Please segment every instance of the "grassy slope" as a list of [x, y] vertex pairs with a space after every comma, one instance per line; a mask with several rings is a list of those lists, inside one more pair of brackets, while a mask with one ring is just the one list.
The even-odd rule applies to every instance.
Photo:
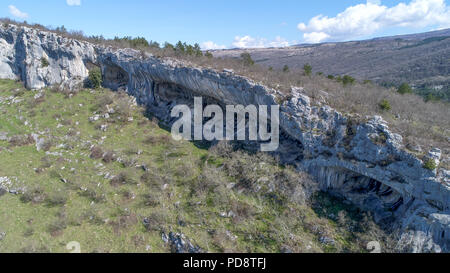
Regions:
[[[80, 242], [82, 252], [169, 252], [169, 247], [161, 240], [161, 231], [181, 232], [195, 244], [207, 251], [279, 252], [284, 247], [301, 252], [365, 251], [363, 247], [367, 242], [383, 235], [370, 220], [364, 222], [360, 212], [324, 195], [317, 195], [310, 205], [301, 205], [291, 201], [274, 202], [264, 189], [260, 192], [230, 189], [230, 183], [238, 183], [244, 178], [223, 166], [231, 166], [231, 161], [242, 160], [242, 165], [248, 164], [247, 178], [251, 180], [275, 173], [283, 174], [290, 171], [274, 163], [264, 164], [239, 151], [225, 158], [187, 142], [173, 142], [168, 133], [146, 118], [138, 107], [128, 103], [129, 97], [106, 90], [84, 90], [72, 96], [44, 89], [42, 98], [35, 99], [36, 91], [27, 91], [17, 82], [0, 80], [0, 132], [7, 132], [9, 137], [26, 135], [39, 132], [46, 140], [45, 150], [37, 151], [34, 143], [17, 144], [12, 141], [0, 141], [0, 177], [12, 178], [17, 185], [26, 187], [26, 193], [21, 195], [4, 194], [0, 196], [0, 232], [6, 232], [6, 237], [0, 241], [0, 252], [31, 252], [35, 251], [66, 252], [66, 243], [73, 241]], [[102, 118], [94, 122], [89, 121], [96, 111], [103, 114], [106, 106], [97, 104], [108, 100], [120, 110], [106, 120]], [[93, 145], [104, 151], [112, 151], [123, 163], [116, 160], [107, 163], [101, 159], [93, 159], [91, 155]], [[337, 241], [334, 245], [324, 245], [318, 240], [325, 235]], [[232, 210], [238, 215], [233, 218], [223, 218], [220, 214]], [[147, 230], [142, 221], [145, 216], [152, 220], [151, 228]], [[109, 124], [106, 132], [98, 129], [101, 124]], [[111, 178], [120, 174], [123, 179], [115, 181]], [[128, 110], [133, 121], [125, 121]], [[139, 165], [146, 165], [148, 173]]]

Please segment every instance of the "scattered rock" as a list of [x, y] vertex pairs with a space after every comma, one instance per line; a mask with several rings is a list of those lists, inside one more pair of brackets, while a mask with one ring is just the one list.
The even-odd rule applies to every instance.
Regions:
[[186, 239], [184, 234], [170, 232], [167, 236], [163, 231], [162, 236], [162, 240], [171, 247], [171, 251], [174, 253], [201, 253], [203, 252], [201, 248], [197, 246], [195, 246], [187, 239]]
[[8, 134], [7, 132], [0, 132], [0, 141], [9, 141]]
[[332, 238], [325, 236], [323, 236], [319, 238], [319, 242], [320, 242], [325, 245], [335, 245], [335, 240]]

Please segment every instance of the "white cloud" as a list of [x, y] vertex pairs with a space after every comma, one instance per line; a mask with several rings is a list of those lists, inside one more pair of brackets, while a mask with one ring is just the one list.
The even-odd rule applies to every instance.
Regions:
[[23, 19], [28, 18], [28, 14], [19, 10], [18, 8], [13, 5], [9, 5], [9, 11], [13, 16]]
[[80, 6], [81, 4], [81, 0], [66, 0], [67, 4], [70, 6]]
[[220, 49], [224, 49], [228, 48], [224, 45], [219, 45], [215, 43], [212, 41], [208, 41], [206, 42], [205, 42], [201, 44], [201, 48], [204, 50], [209, 50]]
[[233, 47], [240, 48], [256, 48], [277, 47], [285, 47], [290, 45], [291, 43], [286, 40], [283, 38], [278, 36], [273, 40], [270, 41], [266, 39], [262, 38], [254, 38], [250, 36], [246, 35], [247, 36], [236, 36], [233, 43], [232, 44]]
[[304, 40], [308, 42], [309, 43], [318, 43], [327, 39], [331, 36], [324, 32], [312, 32], [310, 33], [304, 33]]
[[303, 37], [306, 42], [316, 43], [328, 40], [346, 40], [361, 37], [372, 34], [379, 30], [391, 27], [412, 27], [421, 28], [429, 26], [434, 26], [437, 28], [445, 28], [450, 26], [450, 7], [446, 5], [445, 0], [413, 0], [408, 3], [400, 3], [390, 8], [381, 4], [381, 0], [369, 0], [364, 4], [360, 4], [349, 7], [344, 11], [331, 18], [323, 15], [319, 15], [312, 18], [307, 24], [303, 23], [298, 24], [298, 29], [304, 33]]

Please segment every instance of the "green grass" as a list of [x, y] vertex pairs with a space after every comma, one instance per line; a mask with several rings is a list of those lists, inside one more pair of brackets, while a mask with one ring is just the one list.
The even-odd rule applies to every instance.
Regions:
[[[267, 182], [262, 182], [260, 191], [229, 189], [230, 183], [240, 183], [245, 178], [254, 182], [277, 173], [289, 173], [288, 169], [272, 162], [266, 163], [245, 153], [235, 152], [225, 157], [189, 142], [174, 142], [167, 131], [145, 117], [143, 109], [129, 104], [131, 121], [115, 112], [109, 119], [90, 122], [88, 117], [104, 113], [104, 107], [97, 105], [106, 95], [113, 99], [112, 107], [122, 100], [129, 101], [128, 96], [107, 90], [84, 90], [72, 95], [44, 90], [42, 98], [35, 100], [36, 91], [25, 91], [20, 83], [0, 79], [0, 132], [5, 132], [11, 137], [38, 133], [39, 137], [52, 142], [47, 151], [37, 151], [34, 142], [18, 146], [6, 141], [0, 141], [0, 177], [13, 178], [16, 187], [25, 187], [27, 195], [0, 195], [0, 231], [6, 232], [6, 236], [0, 243], [0, 252], [69, 252], [65, 245], [73, 240], [80, 243], [82, 252], [169, 252], [170, 248], [161, 240], [161, 232], [180, 232], [205, 251], [214, 252], [230, 251], [237, 252], [279, 252], [284, 246], [299, 252], [316, 252], [365, 251], [367, 229], [350, 233], [348, 226], [329, 218], [327, 209], [318, 211], [317, 206], [334, 204], [333, 214], [350, 209], [323, 194], [312, 203], [316, 206], [294, 202], [282, 191], [269, 195]], [[90, 157], [92, 145], [113, 153], [123, 162], [113, 161], [109, 163]], [[143, 219], [155, 214], [160, 215], [154, 227], [149, 232], [143, 224]], [[237, 163], [249, 169], [244, 178], [226, 167]], [[336, 240], [335, 246], [323, 246], [318, 240], [324, 232]], [[110, 178], [123, 173], [125, 183], [113, 184]], [[220, 215], [231, 210], [238, 212], [238, 217], [225, 218]], [[141, 178], [146, 173], [142, 165], [148, 168], [147, 180]], [[109, 125], [106, 131], [97, 129], [104, 124]], [[26, 203], [25, 196], [35, 197]], [[151, 197], [152, 202], [145, 204], [145, 199]], [[39, 194], [31, 195], [37, 188]], [[375, 227], [370, 232], [379, 232]]]

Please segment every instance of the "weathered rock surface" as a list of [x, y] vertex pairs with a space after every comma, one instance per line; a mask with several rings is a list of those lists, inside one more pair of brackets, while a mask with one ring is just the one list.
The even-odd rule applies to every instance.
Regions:
[[[65, 88], [74, 88], [82, 84], [88, 75], [88, 63], [95, 62], [95, 48], [93, 45], [62, 37], [50, 32], [43, 32], [34, 29], [10, 25], [7, 27], [2, 27], [0, 33], [0, 78], [17, 79], [24, 81], [26, 87], [30, 89], [39, 89], [47, 86], [58, 85], [62, 84]], [[48, 62], [48, 67], [42, 63], [44, 59]]]
[[[402, 232], [398, 247], [400, 251], [427, 252], [450, 252], [450, 176], [448, 170], [426, 170], [421, 159], [405, 151], [401, 136], [391, 132], [382, 117], [354, 117], [340, 113], [326, 105], [313, 105], [309, 97], [302, 94], [302, 89], [293, 87], [291, 97], [281, 103], [280, 114], [281, 146], [277, 152], [284, 162], [295, 165], [300, 170], [304, 170], [315, 176], [322, 189], [344, 197], [361, 207], [373, 211], [377, 221], [384, 223]], [[135, 97], [138, 103], [145, 105], [149, 110], [169, 124], [174, 121], [170, 118], [170, 110], [179, 103], [193, 105], [193, 96], [203, 96], [205, 101], [223, 105], [229, 104], [256, 105], [275, 105], [279, 100], [279, 92], [227, 71], [219, 72], [208, 69], [195, 68], [174, 60], [161, 60], [130, 49], [114, 49], [95, 46], [89, 43], [63, 38], [51, 33], [11, 25], [6, 28], [0, 26], [0, 78], [21, 79], [29, 89], [37, 89], [57, 84], [69, 88], [77, 88], [87, 79], [89, 69], [96, 65], [101, 67], [105, 86], [115, 90], [124, 90]], [[439, 148], [429, 152], [428, 157], [439, 163], [441, 155]], [[43, 67], [41, 58], [47, 58], [49, 66]]]

